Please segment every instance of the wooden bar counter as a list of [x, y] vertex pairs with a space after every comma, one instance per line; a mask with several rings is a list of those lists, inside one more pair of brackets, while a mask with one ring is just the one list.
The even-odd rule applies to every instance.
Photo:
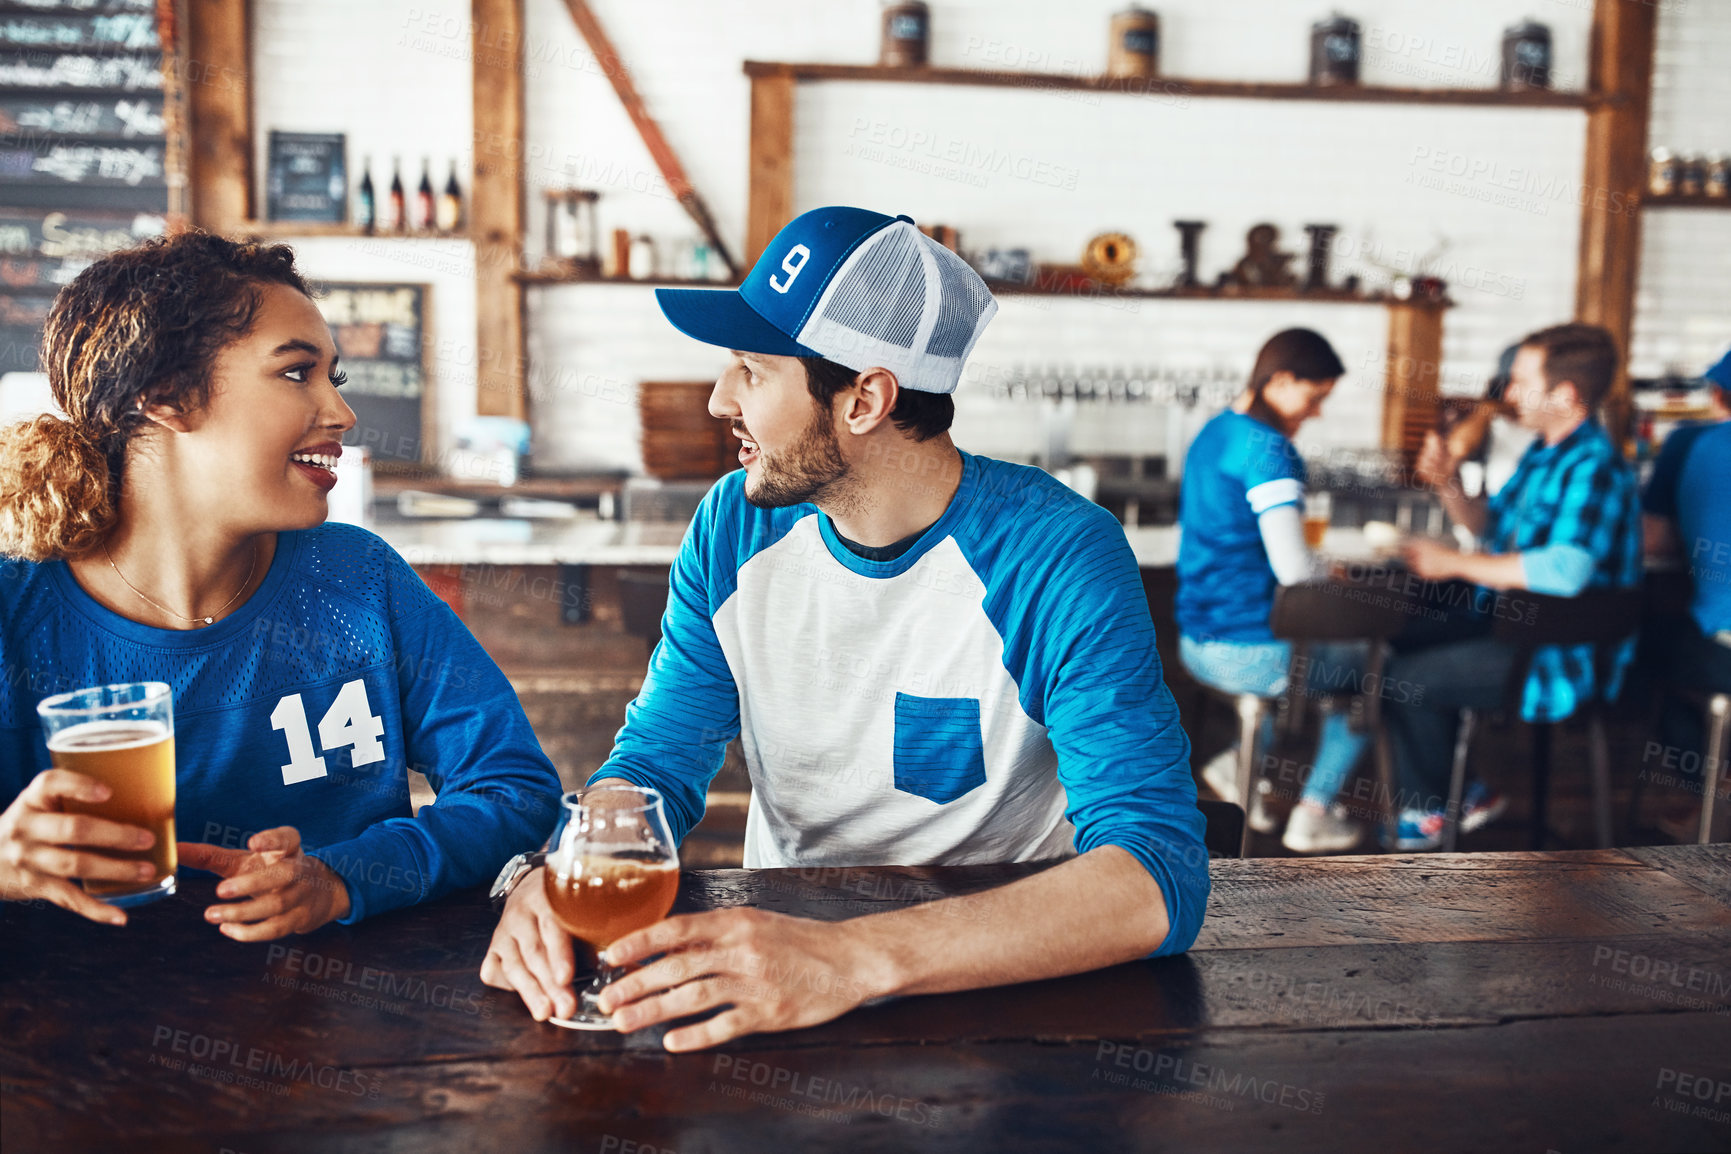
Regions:
[[[715, 1051], [670, 1056], [656, 1034], [579, 1034], [532, 1022], [515, 997], [484, 987], [476, 976], [496, 915], [479, 891], [274, 944], [234, 944], [200, 919], [212, 883], [185, 876], [181, 895], [140, 911], [118, 932], [38, 904], [5, 907], [0, 1006], [1, 1135], [5, 1151], [225, 1151], [681, 1152], [845, 1150], [1528, 1151], [1731, 1149], [1731, 846], [1634, 850], [1216, 862], [1209, 918], [1192, 953], [1044, 983], [885, 1002], [814, 1029], [748, 1038]], [[688, 871], [675, 912], [743, 905], [832, 920], [1003, 883], [1040, 866]]]

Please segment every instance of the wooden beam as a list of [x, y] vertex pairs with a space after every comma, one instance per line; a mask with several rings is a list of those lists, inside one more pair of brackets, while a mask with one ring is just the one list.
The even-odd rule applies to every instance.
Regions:
[[522, 289], [513, 277], [520, 269], [524, 221], [524, 88], [521, 64], [524, 33], [523, 0], [472, 0], [472, 25], [474, 166], [470, 203], [470, 230], [476, 253], [477, 353], [477, 414], [528, 419]]
[[1576, 319], [1608, 328], [1622, 353], [1617, 379], [1603, 409], [1607, 429], [1620, 444], [1628, 438], [1632, 414], [1627, 367], [1640, 253], [1640, 202], [1645, 183], [1648, 126], [1657, 6], [1625, 0], [1596, 0], [1591, 40], [1590, 89], [1608, 99], [1591, 107], [1588, 115], [1582, 197], [1582, 217], [1577, 278]]
[[742, 271], [735, 264], [706, 205], [688, 178], [676, 155], [636, 90], [629, 71], [586, 0], [566, 0], [566, 5], [574, 22], [610, 83], [672, 193], [699, 226], [729, 272], [730, 279], [738, 279]]
[[1414, 463], [1426, 433], [1436, 427], [1438, 414], [1439, 374], [1442, 351], [1443, 308], [1433, 304], [1390, 301], [1386, 375], [1381, 444], [1384, 449], [1399, 450], [1409, 468]]
[[749, 181], [745, 265], [749, 269], [777, 232], [793, 218], [793, 126], [795, 81], [790, 72], [751, 76]]
[[191, 145], [188, 158], [189, 214], [192, 223], [214, 233], [234, 234], [253, 216], [252, 171], [254, 165], [249, 0], [188, 0], [185, 32], [186, 58], [175, 63], [184, 70], [180, 79], [186, 99]]

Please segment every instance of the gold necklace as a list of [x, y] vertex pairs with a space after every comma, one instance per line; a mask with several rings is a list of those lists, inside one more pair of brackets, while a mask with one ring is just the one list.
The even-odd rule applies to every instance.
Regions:
[[171, 610], [155, 601], [131, 583], [118, 568], [106, 543], [103, 548], [109, 564], [123, 583], [132, 591], [158, 610], [178, 619], [202, 624], [208, 626], [214, 622], [216, 614], [220, 614], [233, 604], [250, 584], [256, 569], [257, 551], [256, 542], [253, 549], [248, 573], [242, 584], [232, 596], [212, 615], [200, 617], [188, 617]]

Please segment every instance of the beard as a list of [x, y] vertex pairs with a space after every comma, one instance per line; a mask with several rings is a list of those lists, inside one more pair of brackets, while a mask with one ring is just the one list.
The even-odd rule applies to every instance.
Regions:
[[744, 489], [747, 500], [759, 508], [778, 508], [816, 501], [820, 498], [833, 496], [849, 475], [849, 468], [843, 456], [827, 408], [814, 403], [814, 416], [793, 446], [774, 455], [760, 449], [760, 475], [755, 484], [749, 478]]

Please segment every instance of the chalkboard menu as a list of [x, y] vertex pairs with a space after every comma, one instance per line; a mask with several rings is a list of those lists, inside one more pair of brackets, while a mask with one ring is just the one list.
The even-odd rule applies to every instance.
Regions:
[[267, 219], [339, 222], [346, 220], [347, 180], [343, 134], [293, 133], [273, 130], [269, 133], [267, 195]]
[[57, 291], [93, 261], [104, 254], [162, 232], [165, 220], [159, 215], [147, 213], [119, 214], [8, 207], [0, 206], [0, 372], [33, 371], [43, 318]]
[[430, 287], [424, 284], [328, 283], [319, 286], [318, 306], [335, 339], [341, 359], [339, 367], [349, 378], [341, 393], [358, 417], [355, 428], [344, 438], [345, 443], [369, 448], [373, 464], [386, 468], [416, 466], [424, 461], [431, 435], [432, 400], [424, 352], [429, 345], [426, 320]]
[[32, 0], [0, 4], [0, 372], [35, 369], [42, 320], [58, 289], [98, 256], [164, 230], [168, 202], [163, 61], [154, 0]]

